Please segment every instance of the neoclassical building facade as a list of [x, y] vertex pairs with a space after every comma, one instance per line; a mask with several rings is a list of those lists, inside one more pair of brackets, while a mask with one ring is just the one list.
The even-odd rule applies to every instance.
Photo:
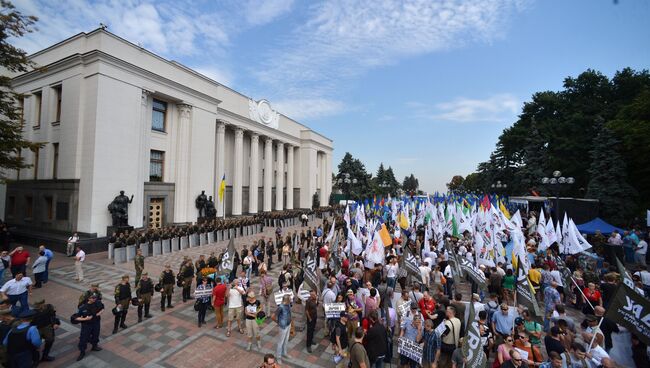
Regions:
[[[4, 220], [18, 227], [66, 232], [76, 231], [100, 237], [105, 235], [112, 218], [106, 207], [121, 190], [134, 199], [129, 207], [129, 223], [136, 228], [197, 221], [195, 199], [203, 191], [214, 199], [218, 216], [235, 216], [277, 210], [311, 207], [314, 194], [318, 193], [321, 205], [326, 205], [331, 192], [332, 140], [277, 112], [268, 101], [251, 99], [178, 63], [167, 60], [100, 28], [91, 32], [79, 34], [34, 54], [30, 57], [41, 69], [14, 76], [13, 87], [22, 94], [24, 134], [27, 139], [45, 143], [41, 150], [20, 152], [23, 158], [34, 167], [4, 174], [9, 178], [0, 200], [4, 200]], [[218, 201], [218, 189], [224, 175], [226, 181], [224, 201]]]

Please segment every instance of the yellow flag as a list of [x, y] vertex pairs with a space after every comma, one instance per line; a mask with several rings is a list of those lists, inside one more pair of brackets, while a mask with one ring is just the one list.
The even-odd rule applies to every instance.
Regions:
[[225, 190], [226, 185], [225, 176], [225, 172], [220, 183], [219, 189], [218, 191], [219, 201], [223, 201]]
[[506, 217], [508, 219], [512, 218], [509, 212], [506, 207], [505, 207], [501, 201], [499, 203], [499, 207], [501, 211]]

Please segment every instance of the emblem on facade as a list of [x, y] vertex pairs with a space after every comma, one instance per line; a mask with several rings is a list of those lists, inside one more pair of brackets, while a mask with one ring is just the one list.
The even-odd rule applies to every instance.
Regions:
[[269, 102], [263, 99], [257, 102], [249, 98], [249, 114], [251, 119], [267, 126], [277, 129], [279, 126], [279, 115], [277, 111], [273, 110]]

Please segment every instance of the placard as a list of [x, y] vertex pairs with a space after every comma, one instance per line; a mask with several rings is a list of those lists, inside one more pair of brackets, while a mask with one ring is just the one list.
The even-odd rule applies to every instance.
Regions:
[[345, 303], [326, 303], [325, 302], [324, 307], [326, 318], [340, 318], [340, 313], [341, 311], [345, 311]]
[[207, 297], [212, 295], [212, 288], [208, 288], [210, 289], [196, 289], [194, 292], [194, 298], [196, 298]]
[[290, 298], [292, 302], [294, 298], [294, 292], [292, 291], [284, 292], [280, 291], [274, 294], [274, 299], [276, 303], [276, 305], [278, 305], [282, 304], [282, 300], [285, 294], [290, 295]]
[[446, 329], [446, 326], [444, 322], [443, 322], [439, 324], [434, 331], [440, 338], [445, 331]]
[[410, 310], [410, 302], [406, 302], [399, 305], [398, 309], [398, 313], [403, 317], [408, 314], [408, 313]]
[[399, 338], [398, 343], [398, 353], [405, 356], [421, 365], [422, 362], [423, 348], [418, 344], [408, 339], [404, 338]]

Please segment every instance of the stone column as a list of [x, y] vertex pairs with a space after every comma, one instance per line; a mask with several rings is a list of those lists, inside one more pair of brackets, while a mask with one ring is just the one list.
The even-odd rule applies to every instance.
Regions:
[[272, 185], [273, 165], [272, 138], [266, 136], [264, 151], [265, 149], [264, 162], [264, 206], [263, 210], [266, 212], [270, 212], [272, 209]]
[[327, 158], [325, 152], [320, 152], [320, 170], [319, 174], [320, 178], [320, 206], [326, 206], [328, 201], [327, 192], [327, 181], [331, 179], [327, 176]]
[[258, 205], [259, 169], [259, 135], [256, 133], [251, 133], [251, 142], [250, 155], [251, 159], [250, 166], [249, 199], [249, 213], [253, 214], [257, 213], [258, 209]]
[[287, 144], [287, 176], [286, 189], [287, 193], [286, 198], [287, 203], [286, 204], [286, 209], [294, 209], [293, 202], [293, 194], [294, 184], [293, 186], [294, 178], [294, 146]]
[[276, 197], [275, 210], [283, 210], [283, 203], [284, 171], [284, 143], [278, 141], [277, 148], [277, 154], [276, 177]]
[[224, 217], [224, 202], [219, 200], [219, 188], [225, 172], [225, 131], [226, 127], [224, 122], [218, 121], [217, 126], [215, 152], [215, 197], [214, 201], [217, 209], [217, 217]]
[[190, 162], [189, 162], [191, 142], [191, 118], [192, 106], [185, 104], [177, 104], [178, 114], [178, 134], [179, 132], [176, 166], [175, 195], [175, 201], [174, 214], [175, 222], [180, 222], [195, 221], [189, 216], [188, 209], [191, 202], [192, 206], [194, 202], [190, 200], [189, 186], [190, 170]]
[[[147, 226], [147, 224], [142, 224], [144, 211], [148, 212], [144, 207], [149, 205], [145, 203], [144, 192], [144, 183], [149, 181], [150, 148], [151, 124], [152, 111], [149, 103], [151, 92], [143, 89], [141, 96], [141, 112], [140, 120], [138, 156], [139, 160], [137, 179], [137, 189], [134, 195], [134, 200], [130, 207], [134, 209], [131, 216], [129, 216], [129, 220], [134, 227]], [[163, 181], [167, 181], [168, 178], [163, 178]]]
[[242, 214], [242, 199], [243, 165], [243, 129], [237, 127], [235, 130], [234, 157], [234, 169], [232, 185], [233, 191], [232, 215], [237, 216]]

